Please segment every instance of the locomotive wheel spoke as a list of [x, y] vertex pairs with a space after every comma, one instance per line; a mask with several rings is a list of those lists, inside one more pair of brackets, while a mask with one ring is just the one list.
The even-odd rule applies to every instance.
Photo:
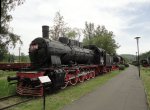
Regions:
[[89, 75], [91, 79], [93, 76], [93, 72], [89, 72], [91, 73]]
[[95, 72], [92, 72], [92, 78], [95, 78]]
[[80, 83], [84, 82], [84, 76], [80, 76], [79, 78], [79, 82], [82, 82]]
[[89, 80], [90, 79], [90, 75], [91, 74], [87, 73], [86, 78], [86, 80]]

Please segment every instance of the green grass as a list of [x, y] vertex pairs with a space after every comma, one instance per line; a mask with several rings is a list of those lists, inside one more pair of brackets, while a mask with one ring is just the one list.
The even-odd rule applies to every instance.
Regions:
[[[94, 79], [88, 80], [90, 81], [85, 81], [84, 83], [80, 83], [75, 86], [71, 86], [66, 88], [67, 89], [61, 90], [58, 92], [54, 94], [48, 95], [46, 98], [46, 109], [49, 110], [58, 110], [62, 108], [66, 105], [71, 103], [76, 100], [88, 93], [94, 90], [105, 83], [110, 79], [121, 72], [122, 71], [115, 71], [111, 72], [111, 74], [106, 74], [102, 76], [99, 76]], [[42, 99], [37, 99], [39, 100], [34, 100], [28, 103], [24, 104], [22, 104], [14, 108], [10, 109], [11, 110], [41, 110], [42, 108]]]
[[144, 85], [147, 95], [149, 106], [150, 108], [150, 68], [142, 68], [141, 70], [141, 74]]
[[8, 76], [12, 76], [16, 75], [16, 71], [4, 71], [0, 70], [0, 80]]
[[16, 86], [14, 85], [9, 85], [9, 83], [7, 81], [7, 76], [15, 76], [16, 72], [8, 71], [0, 71], [0, 97], [2, 97], [10, 95], [15, 93], [15, 90]]

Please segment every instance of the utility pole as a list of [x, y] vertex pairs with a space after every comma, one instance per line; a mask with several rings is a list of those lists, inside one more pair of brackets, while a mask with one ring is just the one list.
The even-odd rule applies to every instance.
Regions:
[[20, 55], [21, 47], [19, 47], [19, 64], [20, 62]]
[[138, 55], [136, 51], [136, 60], [138, 63]]
[[141, 37], [135, 37], [135, 38], [137, 41], [137, 50], [138, 56], [137, 54], [138, 64], [139, 76], [140, 78], [140, 67], [139, 54], [139, 38]]

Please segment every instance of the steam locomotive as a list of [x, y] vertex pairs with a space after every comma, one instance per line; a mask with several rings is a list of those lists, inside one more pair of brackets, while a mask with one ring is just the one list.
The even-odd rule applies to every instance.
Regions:
[[149, 67], [150, 65], [150, 57], [148, 57], [146, 58], [141, 60], [140, 62], [143, 67]]
[[118, 69], [118, 64], [123, 62], [124, 61], [122, 57], [109, 55], [105, 50], [97, 47], [98, 46], [93, 45], [89, 45], [83, 46], [82, 43], [78, 42], [79, 41], [69, 39], [65, 37], [61, 37], [60, 36], [59, 41], [53, 41], [48, 38], [49, 36], [49, 27], [47, 26], [42, 26], [43, 37], [40, 37], [33, 40], [30, 45], [29, 50], [29, 55], [31, 62], [31, 67], [27, 69], [23, 69], [17, 73], [16, 77], [8, 77], [8, 81], [17, 81], [17, 88], [16, 90], [18, 94], [23, 95], [42, 96], [43, 94], [43, 89], [42, 85], [39, 80], [39, 77], [43, 76], [47, 76], [51, 79], [51, 83], [47, 84], [47, 88], [50, 89], [56, 89], [61, 88], [63, 89], [69, 85], [75, 85], [79, 82], [84, 82], [84, 80], [88, 80], [100, 74], [108, 72], [112, 70]]

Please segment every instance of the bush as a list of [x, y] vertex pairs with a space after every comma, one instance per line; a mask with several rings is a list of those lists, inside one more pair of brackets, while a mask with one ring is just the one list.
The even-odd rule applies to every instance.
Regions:
[[125, 66], [123, 65], [118, 65], [119, 69], [120, 70], [124, 70], [125, 68]]
[[125, 67], [129, 67], [129, 64], [125, 63], [127, 64], [124, 64]]

